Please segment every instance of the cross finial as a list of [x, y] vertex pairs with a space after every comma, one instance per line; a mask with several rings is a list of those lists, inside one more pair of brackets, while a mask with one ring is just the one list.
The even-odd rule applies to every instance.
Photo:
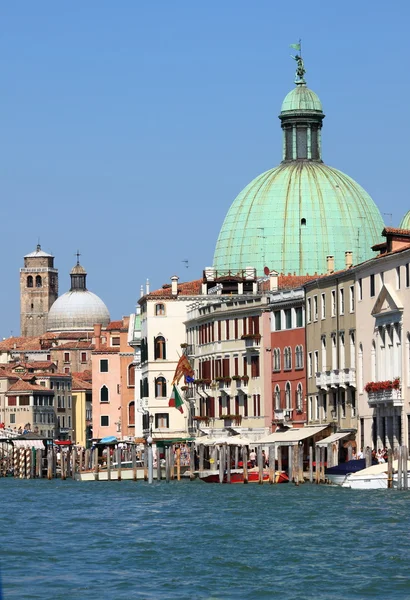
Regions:
[[81, 255], [78, 249], [76, 254], [77, 258], [77, 265], [81, 264], [79, 262], [79, 258]]

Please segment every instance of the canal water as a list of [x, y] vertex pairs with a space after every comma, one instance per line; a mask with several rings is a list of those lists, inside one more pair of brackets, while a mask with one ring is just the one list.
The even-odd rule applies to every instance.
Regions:
[[410, 599], [410, 492], [386, 491], [355, 491], [327, 486], [302, 485], [213, 485], [200, 482], [143, 483], [125, 482], [20, 481], [0, 478], [1, 536], [0, 564], [4, 599], [35, 599], [116, 600], [125, 599], [162, 600], [293, 599]]

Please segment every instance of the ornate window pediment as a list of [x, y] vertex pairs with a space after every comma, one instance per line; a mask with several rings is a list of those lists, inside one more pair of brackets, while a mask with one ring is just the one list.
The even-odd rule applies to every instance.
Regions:
[[376, 318], [376, 325], [381, 324], [386, 321], [391, 322], [396, 322], [401, 321], [401, 314], [403, 310], [403, 305], [397, 295], [388, 284], [384, 284], [382, 287], [371, 312], [372, 316]]

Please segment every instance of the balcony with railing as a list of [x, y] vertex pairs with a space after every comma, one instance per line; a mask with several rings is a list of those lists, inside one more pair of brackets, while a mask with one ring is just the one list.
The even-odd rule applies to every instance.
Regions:
[[319, 372], [316, 373], [316, 386], [321, 389], [328, 389], [329, 387], [348, 386], [356, 387], [356, 370], [353, 368], [346, 368], [342, 369], [337, 369]]
[[366, 384], [365, 389], [368, 395], [368, 401], [369, 407], [386, 406], [395, 407], [399, 407], [403, 406], [403, 395], [400, 384], [400, 380], [397, 378], [392, 380], [377, 382], [370, 382]]
[[242, 335], [241, 339], [245, 341], [245, 348], [248, 349], [258, 349], [260, 348], [261, 340], [261, 335], [259, 334], [245, 334], [243, 335]]

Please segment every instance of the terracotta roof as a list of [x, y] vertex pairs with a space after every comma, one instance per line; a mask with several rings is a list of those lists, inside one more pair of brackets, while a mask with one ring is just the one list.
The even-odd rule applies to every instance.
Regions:
[[[194, 296], [200, 294], [203, 280], [202, 279], [198, 279], [188, 282], [184, 282], [177, 285], [178, 292], [178, 296]], [[161, 297], [164, 298], [175, 298], [176, 296], [172, 296], [171, 289], [171, 284], [165, 284], [161, 289], [151, 292], [139, 300], [141, 304], [141, 300]]]
[[52, 361], [32, 361], [28, 362], [19, 362], [15, 365], [12, 366], [13, 369], [17, 367], [21, 366], [27, 369], [35, 369], [44, 370], [58, 366]]
[[53, 394], [54, 392], [42, 386], [29, 383], [20, 379], [10, 387], [6, 394], [6, 396], [9, 392], [30, 391], [35, 391], [44, 394], [46, 389], [47, 394]]
[[73, 391], [78, 390], [92, 390], [92, 383], [89, 382], [75, 377], [73, 377], [72, 380], [72, 389]]
[[121, 319], [122, 320], [112, 321], [110, 322], [105, 329], [106, 331], [115, 330], [119, 330], [123, 328], [123, 320]]
[[40, 373], [34, 374], [32, 375], [36, 376], [36, 374], [38, 378], [45, 379], [49, 378], [50, 379], [56, 377], [72, 378], [70, 373], [62, 373], [56, 372], [54, 373], [46, 373], [38, 374]]
[[53, 351], [57, 351], [70, 349], [74, 350], [79, 349], [85, 350], [83, 349], [93, 349], [95, 345], [90, 342], [92, 341], [71, 341], [73, 342], [68, 342], [64, 344], [59, 345], [52, 348]]
[[380, 254], [374, 257], [371, 260], [379, 259], [396, 254], [397, 253], [403, 252], [409, 250], [410, 246], [410, 241], [409, 243], [401, 246], [401, 247], [391, 251]]
[[94, 348], [92, 352], [92, 354], [103, 353], [120, 353], [120, 348], [119, 346], [115, 347], [107, 346], [106, 344], [102, 344], [99, 349]]
[[73, 372], [71, 376], [81, 380], [91, 382], [92, 380], [92, 371], [90, 370], [85, 370], [81, 372]]
[[[306, 283], [313, 280], [317, 279], [322, 276], [317, 274], [311, 275], [305, 275], [301, 276], [288, 274], [289, 275], [280, 274], [278, 277], [278, 290], [296, 289], [301, 287]], [[270, 285], [269, 278], [259, 284], [259, 290], [265, 292], [269, 291]]]
[[30, 349], [35, 350], [41, 350], [40, 342], [40, 338], [38, 336], [34, 337], [21, 337], [11, 337], [1, 341], [0, 344], [0, 352], [4, 351], [17, 350], [26, 350]]
[[385, 227], [382, 232], [382, 234], [385, 238], [388, 235], [396, 235], [408, 237], [410, 238], [410, 230], [389, 227]]

